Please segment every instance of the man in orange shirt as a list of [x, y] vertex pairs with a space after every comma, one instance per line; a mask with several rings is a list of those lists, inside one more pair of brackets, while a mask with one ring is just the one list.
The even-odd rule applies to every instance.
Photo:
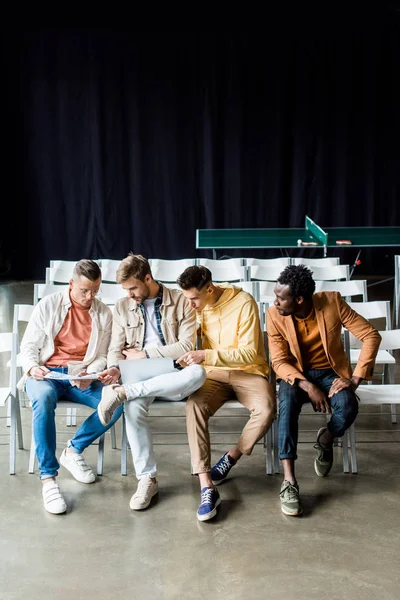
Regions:
[[[61, 396], [65, 399], [91, 407], [94, 411], [82, 424], [61, 454], [60, 462], [80, 483], [94, 483], [95, 477], [82, 454], [85, 448], [112, 426], [122, 413], [122, 407], [118, 407], [107, 427], [101, 424], [96, 409], [101, 399], [103, 384], [96, 379], [73, 380], [73, 376], [101, 373], [104, 369], [111, 335], [112, 317], [110, 309], [96, 298], [101, 282], [101, 271], [96, 262], [89, 260], [81, 260], [76, 264], [68, 290], [44, 297], [36, 306], [27, 327], [21, 346], [21, 353], [24, 375], [19, 384], [20, 389], [24, 388], [32, 403], [33, 417], [33, 430], [42, 488], [44, 507], [49, 513], [58, 514], [66, 512], [67, 506], [56, 481], [59, 465], [56, 456], [56, 444], [55, 411], [58, 400]], [[104, 383], [110, 383], [111, 378], [100, 377]], [[71, 376], [65, 379], [48, 378], [54, 376]]]
[[[303, 265], [285, 267], [277, 280], [274, 306], [267, 310], [267, 328], [270, 354], [273, 368], [279, 380], [279, 449], [284, 471], [284, 479], [280, 494], [282, 513], [291, 516], [299, 515], [302, 511], [294, 467], [297, 456], [298, 420], [303, 403], [311, 402], [314, 411], [333, 414], [330, 421], [318, 431], [315, 447], [318, 452], [313, 465], [318, 476], [327, 476], [333, 464], [333, 442], [335, 437], [341, 437], [357, 417], [358, 407], [355, 391], [362, 380], [372, 378], [374, 365], [381, 338], [378, 332], [371, 324], [349, 307], [338, 292], [327, 292], [315, 293], [315, 284], [310, 270]], [[362, 348], [356, 368], [353, 373], [342, 343], [342, 330], [343, 326], [363, 342]]]

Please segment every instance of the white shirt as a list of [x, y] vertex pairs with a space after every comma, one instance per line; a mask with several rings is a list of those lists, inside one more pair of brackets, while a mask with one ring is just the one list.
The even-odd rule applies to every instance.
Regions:
[[145, 335], [143, 347], [144, 349], [157, 347], [162, 346], [161, 339], [157, 327], [155, 311], [155, 304], [156, 298], [148, 299], [143, 302], [143, 306], [144, 310], [146, 327], [145, 328]]

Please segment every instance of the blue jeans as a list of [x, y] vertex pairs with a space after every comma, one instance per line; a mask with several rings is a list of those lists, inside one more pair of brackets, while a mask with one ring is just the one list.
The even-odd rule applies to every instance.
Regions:
[[[311, 401], [305, 391], [296, 386], [292, 386], [282, 379], [279, 386], [279, 410], [278, 431], [280, 458], [296, 460], [297, 456], [298, 430], [298, 420], [303, 404]], [[331, 419], [327, 424], [329, 431], [336, 437], [341, 437], [354, 421], [358, 412], [358, 402], [355, 394], [352, 390], [346, 389], [338, 393], [328, 400], [333, 412]], [[303, 372], [306, 379], [318, 386], [327, 395], [334, 379], [339, 377], [331, 368], [322, 370], [311, 370]]]
[[[60, 381], [56, 380], [45, 380], [37, 381], [33, 377], [29, 377], [26, 382], [25, 389], [32, 404], [33, 416], [33, 421], [32, 425], [40, 476], [41, 479], [58, 476], [59, 465], [56, 455], [56, 438], [55, 411], [58, 399], [62, 398], [74, 402], [96, 409], [101, 399], [103, 384], [95, 379], [86, 390], [82, 390], [70, 384], [69, 380]], [[82, 453], [84, 449], [111, 427], [116, 422], [123, 412], [123, 405], [115, 411], [110, 423], [104, 427], [100, 421], [96, 410], [83, 422], [76, 432], [72, 440], [68, 441], [68, 446], [73, 448], [76, 453]], [[49, 369], [49, 370], [65, 373], [69, 372], [67, 367]]]

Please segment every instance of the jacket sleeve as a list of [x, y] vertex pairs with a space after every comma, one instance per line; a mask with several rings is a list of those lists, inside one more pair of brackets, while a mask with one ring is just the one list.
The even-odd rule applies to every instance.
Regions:
[[179, 324], [178, 336], [178, 341], [167, 345], [145, 349], [149, 357], [150, 358], [171, 358], [176, 359], [195, 348], [196, 334], [196, 314], [190, 305], [189, 301], [185, 297], [184, 304], [183, 317]]
[[119, 360], [124, 360], [125, 356], [121, 353], [125, 346], [126, 338], [125, 327], [119, 311], [120, 307], [118, 303], [117, 303], [114, 308], [112, 319], [111, 339], [109, 345], [107, 356], [107, 366], [117, 365]]
[[46, 338], [43, 308], [43, 303], [39, 302], [35, 307], [30, 318], [21, 343], [21, 348], [20, 357], [24, 374], [28, 374], [31, 368], [40, 365], [40, 352]]
[[289, 343], [283, 336], [275, 325], [273, 318], [269, 310], [267, 312], [267, 326], [268, 344], [272, 367], [278, 378], [284, 380], [292, 385], [294, 385], [296, 379], [306, 380], [306, 377], [297, 369], [296, 364], [297, 361], [290, 351]]
[[110, 308], [104, 305], [103, 312], [100, 319], [101, 323], [101, 328], [99, 332], [99, 337], [96, 357], [87, 367], [87, 373], [97, 373], [102, 371], [106, 368], [107, 360], [107, 354], [111, 338], [112, 324], [112, 314]]
[[381, 341], [381, 337], [379, 333], [365, 318], [360, 315], [349, 306], [338, 293], [337, 297], [338, 307], [342, 325], [347, 329], [358, 339], [363, 342], [358, 362], [354, 370], [353, 375], [367, 380], [372, 378], [376, 357], [379, 347]]
[[233, 368], [245, 365], [264, 365], [266, 361], [264, 357], [258, 354], [261, 332], [258, 313], [255, 302], [249, 300], [243, 304], [239, 317], [238, 334], [238, 344], [237, 348], [218, 349], [207, 349], [205, 360], [203, 364], [207, 366], [212, 366]]

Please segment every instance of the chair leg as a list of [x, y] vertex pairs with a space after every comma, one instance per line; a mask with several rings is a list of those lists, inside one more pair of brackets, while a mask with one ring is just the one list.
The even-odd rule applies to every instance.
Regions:
[[348, 435], [346, 430], [342, 438], [342, 443], [343, 463], [343, 472], [345, 473], [349, 473], [349, 465], [348, 444]]
[[111, 438], [111, 447], [112, 449], [116, 449], [117, 447], [116, 443], [116, 439], [115, 426], [113, 425], [110, 430]]
[[68, 427], [72, 426], [72, 408], [67, 408], [66, 426]]
[[16, 409], [17, 429], [18, 445], [19, 449], [23, 449], [24, 448], [23, 443], [23, 435], [22, 428], [21, 415], [20, 406], [18, 402], [16, 404]]
[[34, 438], [32, 431], [31, 442], [30, 452], [29, 461], [29, 473], [33, 475], [35, 468], [35, 461], [36, 459], [35, 448], [36, 450]]
[[272, 459], [272, 426], [267, 432], [264, 437], [264, 445], [266, 449], [266, 474], [269, 475], [273, 474]]
[[391, 420], [392, 424], [397, 424], [397, 417], [396, 406], [397, 405], [393, 404], [391, 406]]
[[351, 455], [352, 473], [354, 474], [358, 473], [358, 469], [356, 451], [356, 450], [355, 427], [353, 423], [349, 429]]
[[121, 475], [126, 476], [127, 474], [127, 439], [126, 430], [125, 415], [123, 412], [122, 417], [122, 430], [121, 453]]
[[274, 468], [274, 473], [279, 475], [280, 471], [279, 458], [278, 437], [278, 421], [279, 420], [275, 419], [272, 426], [273, 446]]
[[104, 446], [105, 434], [102, 434], [99, 439], [98, 448], [97, 470], [97, 476], [102, 476], [103, 474], [104, 449]]
[[16, 459], [16, 440], [17, 428], [16, 405], [16, 399], [14, 396], [10, 396], [9, 400], [10, 412], [10, 462], [9, 469], [10, 475], [15, 475]]

